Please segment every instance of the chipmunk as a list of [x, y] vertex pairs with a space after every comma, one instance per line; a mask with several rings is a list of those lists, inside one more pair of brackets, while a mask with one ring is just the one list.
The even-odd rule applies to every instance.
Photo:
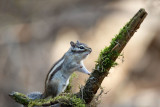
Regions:
[[90, 73], [86, 68], [83, 63], [83, 59], [84, 59], [91, 53], [92, 49], [85, 44], [78, 41], [75, 44], [72, 40], [70, 43], [71, 46], [69, 50], [64, 54], [62, 58], [57, 61], [50, 70], [48, 74], [47, 75], [45, 82], [45, 89], [44, 93], [34, 92], [29, 94], [28, 97], [31, 99], [43, 99], [49, 97], [49, 96], [54, 97], [65, 91], [66, 88], [69, 83], [69, 81], [71, 74], [75, 71], [79, 71], [86, 74], [90, 75]]

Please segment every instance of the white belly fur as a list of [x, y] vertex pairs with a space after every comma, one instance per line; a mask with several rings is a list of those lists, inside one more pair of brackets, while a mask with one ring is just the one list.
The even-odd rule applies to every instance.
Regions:
[[[62, 74], [61, 72], [57, 72], [54, 77], [55, 78], [52, 78], [51, 82], [54, 84], [56, 83], [57, 84], [57, 88], [58, 90], [57, 95], [58, 95], [63, 92], [64, 92], [69, 83], [69, 78], [65, 78]], [[54, 86], [54, 85], [53, 85], [53, 86]]]

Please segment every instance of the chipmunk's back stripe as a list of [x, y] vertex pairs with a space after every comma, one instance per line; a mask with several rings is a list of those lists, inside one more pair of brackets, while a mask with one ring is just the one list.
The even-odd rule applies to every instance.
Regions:
[[46, 82], [48, 83], [48, 81], [50, 81], [56, 72], [58, 72], [61, 68], [64, 61], [64, 55], [61, 59], [56, 62], [50, 70], [48, 74], [46, 80], [47, 78]]
[[50, 81], [56, 72], [60, 70], [62, 66], [62, 63], [61, 65], [57, 67], [51, 75], [50, 74], [49, 81]]

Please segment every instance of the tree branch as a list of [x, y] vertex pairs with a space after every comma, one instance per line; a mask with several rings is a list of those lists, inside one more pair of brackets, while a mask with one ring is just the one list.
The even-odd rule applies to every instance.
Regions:
[[[140, 26], [144, 19], [147, 15], [147, 13], [144, 9], [140, 9], [128, 23], [120, 30], [119, 34], [115, 36], [116, 37], [112, 39], [110, 46], [105, 48], [99, 55], [99, 57], [95, 66], [95, 68], [92, 73], [88, 80], [87, 81], [82, 91], [80, 89], [80, 92], [76, 95], [81, 98], [84, 99], [87, 104], [91, 102], [94, 96], [97, 92], [97, 91], [100, 87], [103, 80], [109, 73], [110, 68], [116, 64], [115, 61], [117, 59], [121, 52], [129, 41], [130, 39]], [[82, 97], [83, 95], [83, 98]]]
[[30, 99], [26, 96], [25, 95], [18, 92], [12, 92], [8, 95], [18, 103], [23, 104], [25, 106], [30, 107], [37, 106], [35, 107], [39, 106], [37, 107], [41, 106], [39, 107], [43, 106], [47, 106], [47, 107], [52, 105], [54, 107], [85, 107], [85, 102], [73, 94], [65, 93], [60, 95], [53, 98], [46, 99], [42, 99], [34, 100]]

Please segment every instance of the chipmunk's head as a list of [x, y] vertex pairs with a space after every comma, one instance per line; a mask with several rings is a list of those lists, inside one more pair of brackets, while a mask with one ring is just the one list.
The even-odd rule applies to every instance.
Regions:
[[80, 43], [78, 40], [75, 44], [73, 41], [70, 42], [71, 46], [71, 51], [76, 55], [78, 55], [76, 57], [81, 60], [86, 58], [88, 54], [89, 55], [91, 53], [92, 49], [85, 44], [84, 43]]

